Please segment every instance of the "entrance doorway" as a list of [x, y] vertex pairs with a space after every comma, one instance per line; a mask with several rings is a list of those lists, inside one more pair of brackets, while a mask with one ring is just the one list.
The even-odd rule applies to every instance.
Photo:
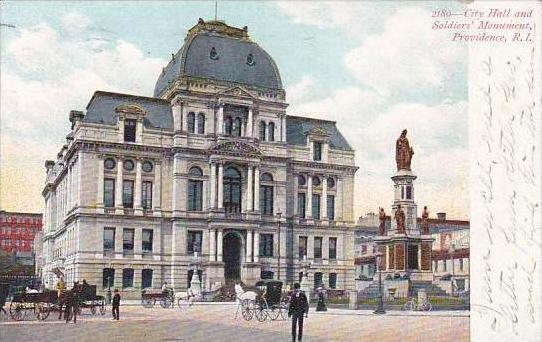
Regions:
[[240, 233], [233, 231], [225, 234], [223, 238], [223, 250], [224, 270], [224, 274], [226, 282], [234, 280], [240, 280], [241, 276], [241, 263], [242, 243], [242, 239]]
[[408, 245], [408, 269], [414, 270], [418, 270], [419, 269], [418, 260], [418, 245]]

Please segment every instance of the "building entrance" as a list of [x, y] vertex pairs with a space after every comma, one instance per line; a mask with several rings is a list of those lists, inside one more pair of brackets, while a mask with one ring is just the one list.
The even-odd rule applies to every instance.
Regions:
[[241, 261], [242, 243], [242, 239], [239, 232], [227, 232], [223, 238], [223, 249], [224, 271], [224, 275], [227, 282], [235, 280], [240, 280], [241, 276]]

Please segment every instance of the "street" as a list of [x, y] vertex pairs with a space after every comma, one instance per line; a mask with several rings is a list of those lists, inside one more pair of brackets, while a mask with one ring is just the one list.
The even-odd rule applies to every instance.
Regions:
[[[150, 309], [146, 309], [138, 305], [121, 306], [121, 321], [112, 321], [110, 306], [105, 316], [96, 315], [92, 317], [88, 309], [79, 317], [77, 324], [60, 322], [54, 313], [45, 321], [30, 320], [24, 321], [14, 321], [2, 314], [0, 321], [0, 340], [5, 341], [178, 341], [290, 341], [291, 321], [244, 321], [240, 315], [234, 320], [236, 305], [227, 304], [197, 305], [183, 311], [178, 308], [166, 309], [156, 306]], [[456, 342], [469, 341], [469, 312], [433, 312], [425, 313], [390, 311], [383, 316], [373, 315], [371, 311], [354, 311], [343, 309], [331, 309], [327, 312], [319, 313], [312, 311], [305, 321], [304, 341], [403, 341], [422, 342], [426, 341], [441, 342]]]

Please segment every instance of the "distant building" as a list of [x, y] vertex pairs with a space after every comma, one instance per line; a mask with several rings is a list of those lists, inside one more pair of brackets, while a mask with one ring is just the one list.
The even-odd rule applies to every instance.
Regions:
[[[470, 222], [466, 220], [448, 220], [445, 213], [437, 213], [437, 218], [428, 219], [431, 235], [434, 240], [432, 247], [432, 265], [433, 277], [435, 281], [452, 277], [457, 290], [469, 290], [470, 250], [469, 246]], [[356, 279], [362, 279], [373, 278], [375, 271], [377, 247], [373, 240], [378, 233], [379, 220], [377, 214], [370, 213], [358, 220], [355, 235], [355, 249]], [[391, 226], [391, 219], [388, 215], [385, 222], [387, 231]], [[422, 223], [421, 218], [417, 218], [418, 224]]]
[[[17, 253], [26, 252], [28, 253], [32, 252], [34, 244], [34, 238], [37, 233], [42, 231], [42, 214], [34, 213], [26, 213], [8, 212], [2, 210], [0, 213], [0, 249], [10, 253], [14, 251]], [[22, 255], [27, 253], [22, 253]]]

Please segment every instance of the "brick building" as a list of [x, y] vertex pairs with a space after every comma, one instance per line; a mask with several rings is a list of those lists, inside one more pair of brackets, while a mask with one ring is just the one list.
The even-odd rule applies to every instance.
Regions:
[[14, 251], [18, 253], [27, 252], [33, 252], [34, 238], [37, 233], [42, 231], [42, 214], [32, 213], [25, 213], [9, 212], [2, 210], [0, 213], [0, 249], [6, 252], [12, 252]]

